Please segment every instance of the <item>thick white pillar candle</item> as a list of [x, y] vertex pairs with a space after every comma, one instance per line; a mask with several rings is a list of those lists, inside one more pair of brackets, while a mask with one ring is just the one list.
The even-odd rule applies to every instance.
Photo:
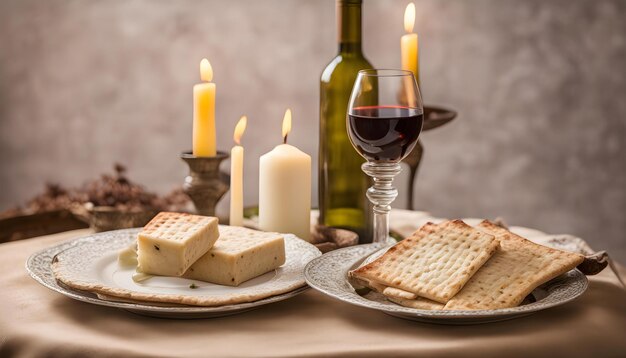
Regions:
[[232, 226], [243, 226], [243, 173], [244, 149], [240, 144], [240, 140], [247, 123], [247, 117], [243, 115], [235, 127], [234, 136], [234, 141], [238, 144], [231, 149], [231, 161], [230, 184], [230, 211], [229, 224]]
[[[311, 157], [294, 146], [286, 144], [282, 144], [277, 146], [271, 151], [261, 156], [260, 161], [259, 186], [259, 228], [264, 231], [271, 231], [285, 233], [292, 233], [306, 241], [310, 240], [311, 177]], [[291, 117], [289, 109], [285, 116], [285, 122]], [[285, 139], [288, 131], [283, 130], [283, 136]]]

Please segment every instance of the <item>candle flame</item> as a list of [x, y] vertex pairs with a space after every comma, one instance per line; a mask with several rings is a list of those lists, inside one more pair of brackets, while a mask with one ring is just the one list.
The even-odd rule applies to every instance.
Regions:
[[205, 82], [209, 82], [212, 80], [213, 76], [213, 71], [209, 61], [205, 58], [203, 58], [200, 63], [200, 74], [201, 80]]
[[284, 143], [288, 142], [287, 141], [287, 137], [289, 133], [291, 130], [291, 126], [292, 118], [291, 109], [288, 108], [285, 113], [282, 125], [282, 134]]
[[240, 141], [243, 134], [246, 128], [247, 124], [247, 116], [243, 115], [240, 119], [236, 125], [234, 132], [233, 138], [237, 145], [241, 145]]
[[414, 28], [415, 20], [415, 6], [413, 2], [412, 2], [407, 5], [407, 6], [405, 10], [404, 17], [404, 27], [406, 32], [408, 33], [412, 33]]

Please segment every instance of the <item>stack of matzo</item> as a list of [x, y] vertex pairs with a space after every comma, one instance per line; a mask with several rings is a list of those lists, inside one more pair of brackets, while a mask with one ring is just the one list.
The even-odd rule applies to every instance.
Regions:
[[378, 259], [351, 272], [350, 276], [384, 295], [391, 301], [404, 306], [422, 309], [439, 309], [460, 310], [505, 308], [517, 306], [536, 287], [559, 275], [572, 269], [582, 262], [584, 256], [565, 252], [535, 244], [487, 221], [473, 228], [458, 219], [437, 225], [429, 223], [392, 248]]

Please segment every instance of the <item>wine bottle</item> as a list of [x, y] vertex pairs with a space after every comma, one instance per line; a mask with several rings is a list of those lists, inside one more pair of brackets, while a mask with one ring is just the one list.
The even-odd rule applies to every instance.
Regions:
[[372, 236], [371, 206], [366, 196], [367, 189], [370, 185], [370, 179], [361, 171], [361, 164], [365, 161], [355, 150], [349, 140], [346, 128], [347, 108], [351, 91], [359, 70], [372, 68], [370, 62], [364, 57], [361, 46], [361, 8], [362, 0], [337, 0], [336, 7], [337, 16], [339, 53], [327, 66], [322, 73], [320, 83], [320, 131], [319, 160], [319, 207], [320, 211], [319, 224], [326, 226], [344, 228], [358, 233], [360, 243], [371, 242]]

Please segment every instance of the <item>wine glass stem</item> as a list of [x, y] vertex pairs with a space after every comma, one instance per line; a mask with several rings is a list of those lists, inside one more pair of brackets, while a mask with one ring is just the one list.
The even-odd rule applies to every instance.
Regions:
[[386, 243], [389, 232], [389, 213], [391, 209], [390, 204], [394, 201], [398, 194], [397, 190], [391, 185], [394, 177], [402, 171], [399, 163], [383, 163], [367, 162], [362, 165], [362, 169], [368, 176], [373, 177], [374, 185], [367, 190], [367, 197], [373, 205], [374, 221], [374, 232], [373, 243]]

